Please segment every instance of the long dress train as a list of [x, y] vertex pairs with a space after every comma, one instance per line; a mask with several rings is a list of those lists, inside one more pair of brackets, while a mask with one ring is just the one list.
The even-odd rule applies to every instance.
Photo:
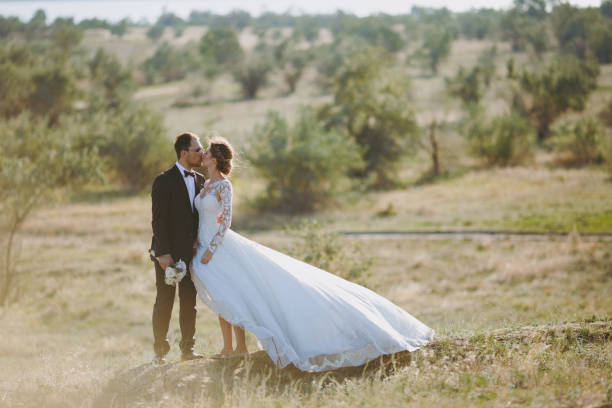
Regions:
[[[433, 337], [433, 330], [402, 309], [375, 292], [252, 241], [230, 230], [232, 199], [232, 185], [226, 178], [207, 185], [195, 199], [195, 205], [199, 212], [198, 245], [192, 268], [192, 279], [203, 302], [224, 319], [253, 333], [262, 347], [279, 368], [292, 363], [302, 371], [321, 371], [347, 366], [358, 366], [381, 355], [407, 350], [412, 351], [427, 344]], [[209, 263], [203, 264], [199, 261], [207, 248], [214, 253]], [[224, 218], [219, 225], [217, 219], [220, 212]]]

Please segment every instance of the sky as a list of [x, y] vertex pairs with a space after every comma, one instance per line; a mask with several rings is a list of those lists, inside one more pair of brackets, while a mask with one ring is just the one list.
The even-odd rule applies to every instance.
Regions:
[[[446, 7], [454, 11], [464, 11], [473, 8], [508, 8], [512, 2], [511, 0], [395, 0], [233, 0], [175, 0], [171, 1], [165, 0], [84, 0], [12, 1], [0, 0], [0, 16], [18, 16], [22, 21], [29, 20], [37, 9], [44, 9], [50, 21], [58, 17], [74, 17], [76, 21], [96, 17], [115, 22], [127, 16], [137, 23], [143, 19], [153, 23], [163, 11], [172, 12], [183, 18], [187, 17], [192, 10], [207, 11], [223, 14], [236, 9], [244, 10], [256, 15], [269, 11], [282, 13], [288, 11], [293, 14], [334, 13], [337, 9], [363, 16], [382, 12], [390, 14], [408, 13], [413, 5], [438, 8]], [[599, 6], [601, 0], [572, 0], [571, 4], [579, 6]]]

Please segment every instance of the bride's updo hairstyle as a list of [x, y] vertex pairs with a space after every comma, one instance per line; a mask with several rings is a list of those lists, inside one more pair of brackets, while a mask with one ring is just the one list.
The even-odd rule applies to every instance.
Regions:
[[210, 149], [212, 156], [216, 159], [217, 163], [216, 167], [218, 171], [226, 175], [230, 174], [232, 167], [232, 160], [234, 156], [233, 148], [230, 144], [225, 138], [219, 137], [215, 137], [210, 140]]

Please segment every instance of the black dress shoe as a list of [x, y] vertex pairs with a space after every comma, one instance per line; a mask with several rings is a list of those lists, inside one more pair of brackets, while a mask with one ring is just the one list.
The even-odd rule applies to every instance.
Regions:
[[152, 362], [153, 365], [162, 365], [166, 364], [167, 360], [166, 362], [165, 356], [159, 355], [156, 354], [153, 359]]
[[187, 361], [199, 359], [203, 359], [205, 357], [204, 356], [197, 353], [192, 352], [194, 351], [188, 351], [190, 352], [182, 353], [181, 357], [181, 361]]

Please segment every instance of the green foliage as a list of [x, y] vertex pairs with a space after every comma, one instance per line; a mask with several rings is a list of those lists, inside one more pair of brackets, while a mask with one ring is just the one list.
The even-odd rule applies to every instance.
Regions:
[[261, 53], [253, 54], [244, 62], [234, 67], [232, 71], [232, 75], [236, 81], [240, 84], [244, 98], [248, 99], [252, 99], [256, 98], [258, 91], [268, 83], [268, 76], [272, 69], [272, 65], [268, 56]]
[[600, 63], [607, 63], [612, 62], [612, 19], [605, 17], [595, 8], [581, 8], [572, 6], [569, 4], [562, 4], [554, 8], [552, 15], [552, 20], [553, 30], [563, 51], [572, 53], [581, 58], [585, 58], [591, 55], [595, 56]]
[[612, 0], [602, 0], [600, 6], [600, 11], [601, 15], [606, 17], [608, 18], [612, 18]]
[[240, 45], [236, 31], [229, 27], [213, 27], [201, 38], [199, 46], [200, 51], [207, 64], [207, 76], [212, 79], [222, 70], [237, 67], [244, 60], [244, 53]]
[[483, 95], [484, 91], [483, 87], [489, 86], [495, 73], [495, 58], [497, 54], [497, 48], [494, 46], [486, 50], [479, 56], [478, 63], [471, 71], [468, 71], [461, 65], [455, 77], [445, 80], [447, 91], [451, 96], [459, 97], [466, 107], [479, 103]]
[[84, 182], [92, 175], [94, 168], [90, 163], [93, 151], [89, 149], [79, 149], [75, 143], [74, 132], [69, 128], [62, 129], [51, 127], [47, 120], [37, 118], [25, 112], [16, 117], [0, 121], [0, 245], [0, 305], [17, 300], [19, 286], [16, 263], [15, 239], [24, 222], [36, 207], [52, 199], [59, 189], [69, 186], [75, 186]]
[[500, 17], [500, 12], [490, 9], [479, 9], [457, 14], [457, 20], [461, 28], [461, 32], [466, 38], [482, 40], [486, 38], [494, 38], [497, 33]]
[[581, 166], [594, 163], [598, 163], [602, 161], [605, 148], [605, 141], [607, 133], [598, 120], [588, 117], [584, 117], [572, 123], [567, 123], [560, 125], [559, 129], [555, 131], [555, 136], [553, 142], [559, 155], [557, 162], [566, 166]]
[[[373, 173], [375, 185], [381, 188], [392, 185], [398, 162], [402, 156], [415, 148], [418, 137], [418, 131], [413, 111], [409, 104], [409, 78], [389, 70], [390, 61], [387, 55], [375, 50], [365, 50], [351, 56], [341, 68], [335, 80], [334, 101], [322, 109], [322, 115], [330, 127], [336, 128], [352, 137], [362, 150], [362, 156], [366, 164], [367, 171]], [[369, 173], [357, 170], [356, 175], [364, 177]]]
[[485, 165], [491, 166], [495, 165], [506, 166], [517, 165], [523, 163], [531, 157], [533, 131], [528, 122], [520, 116], [513, 113], [487, 120], [483, 111], [477, 107], [473, 107], [461, 130], [462, 134], [468, 143], [468, 149], [470, 153], [483, 161]]
[[110, 31], [113, 35], [117, 35], [118, 37], [122, 38], [125, 33], [127, 32], [128, 24], [128, 20], [124, 18], [115, 24], [114, 24], [109, 27]]
[[358, 165], [360, 161], [358, 148], [350, 138], [339, 132], [326, 130], [317, 119], [312, 109], [303, 108], [297, 121], [292, 128], [277, 112], [269, 112], [265, 124], [255, 127], [252, 147], [248, 149], [247, 158], [259, 174], [267, 181], [267, 196], [259, 202], [263, 207], [276, 209], [291, 213], [311, 211], [330, 202], [339, 190], [341, 182], [349, 169]]
[[84, 35], [82, 29], [76, 25], [74, 23], [72, 18], [67, 19], [57, 18], [51, 26], [51, 37], [52, 43], [56, 51], [64, 58], [72, 54], [75, 48], [79, 45], [82, 40]]
[[584, 109], [588, 96], [597, 86], [597, 77], [599, 73], [599, 67], [591, 61], [584, 61], [573, 58], [566, 57], [549, 64], [547, 68], [540, 72], [523, 71], [518, 80], [520, 89], [515, 89], [513, 105], [515, 109], [530, 121], [536, 130], [539, 142], [543, 142], [550, 135], [550, 127], [555, 119], [568, 110], [580, 111]]
[[110, 29], [112, 34], [112, 32], [114, 25], [109, 24], [106, 20], [95, 18], [85, 19], [81, 20], [78, 24], [79, 28], [84, 30], [91, 29]]
[[479, 103], [483, 93], [480, 83], [479, 77], [480, 73], [480, 68], [477, 66], [468, 72], [463, 66], [460, 66], [455, 77], [450, 79], [446, 78], [446, 85], [447, 91], [451, 96], [458, 97], [466, 105], [475, 104]]
[[314, 221], [302, 220], [300, 224], [285, 231], [290, 237], [299, 239], [288, 248], [287, 253], [291, 256], [345, 279], [363, 286], [372, 288], [370, 280], [372, 274], [370, 270], [373, 263], [373, 259], [364, 255], [363, 246], [354, 241], [350, 241], [338, 234], [324, 229], [322, 225]]
[[196, 50], [188, 46], [179, 48], [171, 46], [168, 42], [164, 41], [156, 50], [152, 56], [143, 62], [142, 69], [145, 75], [146, 84], [151, 84], [159, 82], [169, 82], [184, 79], [188, 72], [200, 69], [201, 59]]
[[139, 191], [149, 186], [156, 174], [172, 161], [173, 155], [171, 144], [166, 137], [166, 132], [161, 115], [146, 108], [132, 105], [123, 105], [115, 109], [107, 109], [88, 114], [80, 121], [82, 125], [81, 136], [79, 141], [82, 146], [95, 149], [102, 164], [102, 172], [109, 179], [125, 185], [134, 191]]
[[291, 50], [284, 53], [283, 55], [281, 64], [283, 72], [283, 78], [288, 89], [288, 93], [290, 94], [294, 93], [298, 82], [302, 75], [309, 59], [309, 53], [305, 51], [297, 50], [293, 48]]
[[526, 49], [528, 44], [538, 56], [548, 49], [549, 43], [547, 25], [542, 23], [542, 18], [537, 18], [521, 11], [515, 8], [509, 11], [501, 20], [501, 30], [503, 39], [511, 42], [513, 51], [521, 51]]
[[149, 28], [149, 29], [146, 34], [149, 39], [155, 42], [160, 39], [163, 34], [165, 30], [165, 27], [161, 25], [154, 25]]
[[51, 124], [56, 124], [62, 114], [70, 112], [78, 94], [75, 81], [74, 74], [65, 67], [58, 65], [50, 65], [34, 71], [29, 79], [31, 87], [31, 91], [28, 96], [27, 101], [27, 108], [33, 113], [43, 117], [48, 117]]
[[343, 31], [337, 34], [344, 36], [356, 36], [365, 40], [370, 46], [383, 48], [389, 52], [394, 53], [400, 51], [404, 46], [404, 42], [401, 36], [379, 18], [371, 16], [359, 19], [349, 19], [344, 26]]
[[132, 86], [132, 74], [130, 70], [124, 69], [115, 55], [107, 52], [100, 48], [89, 63], [89, 67], [92, 81], [98, 88], [102, 92], [104, 97], [112, 107], [117, 107], [124, 98], [130, 93]]
[[0, 38], [6, 38], [15, 33], [20, 32], [24, 30], [24, 24], [16, 17], [8, 17], [0, 16]]
[[425, 28], [422, 49], [424, 57], [427, 60], [432, 73], [437, 74], [439, 64], [449, 56], [451, 48], [452, 38], [453, 40], [452, 34], [443, 26], [431, 25]]

